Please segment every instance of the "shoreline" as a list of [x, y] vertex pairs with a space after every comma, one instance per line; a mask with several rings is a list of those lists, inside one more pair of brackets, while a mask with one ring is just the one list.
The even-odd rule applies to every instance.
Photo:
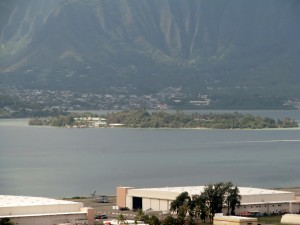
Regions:
[[77, 129], [144, 129], [171, 130], [176, 130], [174, 129], [183, 130], [224, 130], [249, 131], [277, 131], [282, 130], [280, 131], [289, 130], [300, 130], [300, 127], [278, 128], [223, 128], [225, 129], [219, 128], [214, 128], [198, 127], [194, 128], [190, 127], [180, 127], [176, 128], [168, 127], [161, 127], [157, 128], [151, 127], [147, 127], [143, 128], [139, 127], [109, 127], [110, 126], [104, 127], [86, 127], [82, 128], [70, 127], [61, 127], [42, 125], [41, 126], [37, 125], [28, 125], [30, 118], [10, 118], [8, 119], [0, 119], [0, 127], [39, 127], [56, 128]]

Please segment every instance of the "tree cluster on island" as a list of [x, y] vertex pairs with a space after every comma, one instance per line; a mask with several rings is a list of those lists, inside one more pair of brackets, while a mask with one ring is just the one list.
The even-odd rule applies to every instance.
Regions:
[[134, 110], [108, 113], [105, 115], [100, 115], [89, 113], [84, 113], [80, 114], [76, 113], [71, 113], [48, 118], [34, 118], [29, 121], [29, 125], [40, 125], [63, 127], [72, 127], [82, 125], [88, 125], [87, 120], [75, 120], [75, 118], [85, 118], [89, 117], [104, 118], [107, 122], [105, 126], [110, 126], [110, 124], [117, 124], [127, 128], [201, 128], [224, 129], [251, 129], [274, 128], [285, 128], [298, 127], [298, 123], [294, 120], [289, 118], [285, 118], [282, 120], [276, 120], [271, 118], [252, 115], [250, 114], [233, 113], [213, 114], [212, 113], [204, 114], [195, 113], [187, 114], [181, 111], [177, 111], [174, 113], [169, 113], [165, 111], [160, 111], [150, 112], [141, 108], [140, 110]]

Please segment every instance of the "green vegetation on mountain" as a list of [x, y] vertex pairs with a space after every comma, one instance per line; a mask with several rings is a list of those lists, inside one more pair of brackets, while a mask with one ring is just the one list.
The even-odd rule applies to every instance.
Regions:
[[53, 116], [64, 115], [65, 113], [64, 111], [56, 108], [47, 108], [40, 104], [19, 101], [17, 98], [13, 98], [9, 96], [3, 95], [0, 94], [0, 118], [16, 118], [37, 117], [42, 117]]
[[[180, 111], [173, 113], [168, 113], [163, 111], [153, 112], [151, 113], [143, 109], [137, 110], [108, 113], [107, 115], [99, 116], [106, 119], [106, 124], [101, 127], [114, 126], [109, 124], [117, 124], [117, 126], [132, 128], [202, 128], [225, 129], [251, 129], [274, 128], [283, 128], [298, 127], [298, 123], [290, 118], [286, 118], [282, 120], [275, 120], [267, 117], [255, 116], [248, 114], [233, 113], [217, 114], [206, 114], [202, 115], [198, 113], [186, 114]], [[50, 118], [39, 119], [37, 118], [30, 120], [29, 125], [46, 125], [62, 127], [66, 126], [71, 127], [75, 126], [78, 127], [82, 126], [87, 127], [95, 127], [93, 123], [92, 119], [74, 119], [77, 118], [99, 117], [95, 115], [88, 113], [83, 114], [71, 113], [68, 115], [62, 115]]]
[[265, 98], [299, 97], [300, 45], [300, 33], [299, 20], [300, 2], [296, 0], [253, 0], [249, 1], [231, 0], [172, 0], [113, 0], [109, 1], [81, 0], [5, 0], [0, 2], [0, 75], [2, 83], [34, 88], [63, 89], [99, 91], [104, 87], [133, 85], [137, 93], [143, 94], [157, 91], [169, 86], [182, 87], [186, 92], [208, 94], [214, 94], [238, 97], [240, 90], [246, 96], [258, 96]]

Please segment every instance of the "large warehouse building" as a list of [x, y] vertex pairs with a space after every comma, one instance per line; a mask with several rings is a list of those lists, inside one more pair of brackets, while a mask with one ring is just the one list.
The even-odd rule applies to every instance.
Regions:
[[[156, 211], [168, 211], [171, 203], [177, 196], [183, 192], [188, 192], [190, 196], [202, 194], [200, 193], [204, 191], [205, 186], [191, 186], [187, 187], [176, 187], [154, 188], [147, 188], [137, 189], [129, 187], [117, 187], [117, 207], [127, 207], [130, 209], [135, 209], [140, 208], [145, 211], [150, 209]], [[266, 189], [243, 187], [239, 187], [240, 193], [242, 197], [241, 201], [241, 205], [236, 208], [236, 214], [251, 213], [282, 213], [286, 212], [295, 213], [300, 213], [300, 201], [296, 197], [294, 192], [270, 190]]]
[[82, 203], [75, 202], [62, 200], [57, 200], [48, 198], [36, 197], [16, 196], [4, 195], [0, 195], [0, 220], [4, 218], [10, 218], [14, 224], [23, 225], [47, 225], [68, 224], [89, 225], [94, 224], [94, 217], [95, 213], [94, 209], [90, 208], [84, 208]]

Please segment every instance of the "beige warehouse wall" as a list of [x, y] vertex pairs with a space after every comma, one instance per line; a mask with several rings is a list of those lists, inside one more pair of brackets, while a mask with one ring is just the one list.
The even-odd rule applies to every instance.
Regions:
[[142, 201], [143, 211], [145, 211], [150, 208], [151, 208], [151, 200], [148, 198], [143, 198]]
[[292, 204], [291, 209], [291, 213], [293, 213], [300, 214], [300, 202]]
[[246, 203], [263, 202], [267, 202], [284, 201], [290, 201], [295, 199], [295, 194], [293, 193], [283, 193], [279, 194], [266, 194], [248, 195], [243, 195], [241, 201], [242, 204]]
[[132, 198], [131, 196], [127, 196], [126, 199], [126, 207], [127, 207], [132, 210], [133, 205]]
[[76, 224], [76, 221], [79, 220], [86, 220], [86, 214], [82, 213], [84, 214], [68, 215], [62, 215], [48, 216], [44, 216], [36, 217], [38, 216], [32, 217], [25, 217], [11, 218], [11, 219], [14, 224], [23, 225], [50, 225], [62, 223], [67, 223]]
[[118, 207], [128, 207], [126, 203], [126, 198], [128, 191], [129, 190], [133, 188], [129, 187], [118, 187], [116, 188], [117, 198], [116, 203]]
[[151, 208], [152, 210], [157, 211], [162, 211], [169, 210], [168, 200], [158, 199], [152, 199], [146, 198], [142, 198], [143, 210], [145, 211]]
[[86, 214], [87, 222], [88, 220], [88, 225], [94, 225], [95, 221], [95, 217], [96, 211], [94, 208], [88, 207], [83, 207], [85, 208], [81, 208], [81, 212], [85, 213]]
[[257, 225], [257, 222], [242, 222], [226, 221], [216, 221], [214, 220], [213, 224], [216, 225]]
[[230, 216], [215, 216], [213, 220], [213, 225], [257, 225], [257, 218], [242, 217]]
[[132, 190], [128, 190], [128, 195], [133, 196], [139, 197], [143, 197], [153, 199], [160, 199], [175, 200], [176, 198], [180, 193], [174, 192], [162, 191], [158, 191], [142, 189], [130, 189]]
[[46, 205], [42, 205], [42, 206], [37, 205], [33, 206], [25, 206], [5, 207], [1, 207], [0, 210], [0, 216], [13, 215], [22, 215], [39, 214], [58, 213], [79, 212], [83, 205], [82, 203], [74, 203], [76, 202], [68, 204]]
[[169, 210], [169, 207], [168, 200], [160, 200], [160, 210], [164, 211]]
[[236, 213], [238, 214], [242, 212], [255, 212], [266, 213], [277, 213], [290, 212], [290, 204], [288, 203], [279, 203], [281, 204], [265, 203], [267, 204], [263, 204], [257, 205], [259, 204], [248, 205], [244, 205], [236, 207]]

